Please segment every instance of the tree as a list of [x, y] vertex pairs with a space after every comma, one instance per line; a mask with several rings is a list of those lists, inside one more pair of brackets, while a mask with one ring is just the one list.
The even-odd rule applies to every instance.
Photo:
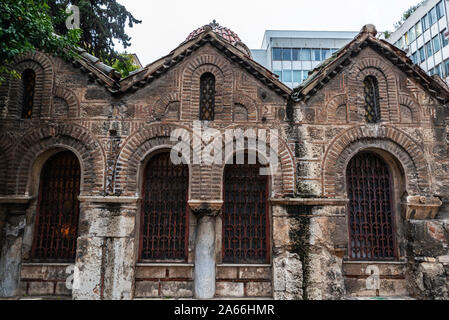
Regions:
[[[70, 4], [79, 7], [80, 15], [80, 27], [82, 31], [80, 46], [88, 52], [98, 58], [105, 63], [111, 65], [118, 59], [123, 61], [124, 58], [114, 49], [114, 42], [115, 40], [122, 44], [125, 49], [131, 45], [131, 38], [126, 34], [125, 29], [127, 24], [131, 29], [134, 24], [138, 24], [142, 22], [137, 20], [126, 8], [115, 0], [53, 0], [50, 4], [51, 9], [54, 14], [66, 9]], [[67, 32], [67, 30], [64, 23], [60, 23], [55, 26], [58, 33], [63, 34]]]
[[121, 58], [122, 59], [116, 59], [112, 67], [118, 71], [122, 74], [122, 77], [127, 77], [131, 72], [136, 70], [140, 68], [134, 64], [133, 57], [132, 55], [125, 52], [125, 53], [120, 54]]
[[68, 15], [62, 12], [60, 12], [52, 17], [50, 14], [50, 9], [45, 0], [0, 0], [0, 84], [3, 83], [8, 76], [20, 77], [14, 69], [12, 64], [16, 56], [25, 54], [30, 51], [35, 50], [39, 50], [68, 59], [74, 57], [76, 54], [72, 48], [77, 45], [80, 35], [80, 30], [70, 30], [66, 31], [64, 36], [57, 35], [54, 30], [53, 23], [64, 21]]
[[425, 2], [425, 0], [422, 1], [416, 5], [411, 7], [403, 13], [401, 20], [394, 24], [396, 30], [400, 28], [405, 21]]

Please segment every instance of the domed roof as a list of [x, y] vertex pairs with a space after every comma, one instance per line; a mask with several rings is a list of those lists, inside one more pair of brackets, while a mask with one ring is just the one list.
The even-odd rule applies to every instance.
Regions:
[[203, 26], [195, 30], [191, 33], [189, 35], [185, 41], [186, 42], [191, 40], [199, 35], [204, 32], [210, 29], [222, 37], [227, 41], [233, 45], [241, 41], [240, 37], [234, 32], [228, 28], [220, 26], [216, 21], [217, 20], [213, 20], [213, 22], [209, 24]]
[[183, 43], [185, 43], [195, 38], [204, 32], [211, 30], [220, 36], [224, 39], [229, 43], [234, 46], [248, 56], [251, 57], [251, 53], [248, 47], [243, 43], [238, 35], [234, 32], [228, 28], [221, 26], [214, 19], [213, 22], [209, 24], [203, 26], [191, 32], [187, 38]]

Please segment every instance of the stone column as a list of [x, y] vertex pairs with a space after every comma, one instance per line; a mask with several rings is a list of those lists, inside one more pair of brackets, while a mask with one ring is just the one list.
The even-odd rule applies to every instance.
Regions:
[[77, 300], [127, 300], [133, 298], [133, 288], [135, 264], [135, 240], [136, 218], [138, 202], [137, 198], [108, 197], [102, 198], [80, 197], [81, 204], [80, 223], [80, 235], [78, 242], [76, 265], [79, 277], [78, 286], [74, 286], [73, 293], [73, 298]]
[[193, 212], [197, 218], [197, 224], [195, 244], [195, 258], [194, 281], [194, 290], [195, 298], [200, 299], [211, 299], [215, 297], [216, 267], [215, 236], [215, 230], [216, 218], [221, 212], [222, 202], [216, 203], [201, 203], [189, 202]]
[[17, 204], [5, 204], [1, 205], [1, 210], [3, 211], [4, 221], [4, 230], [0, 230], [3, 239], [0, 257], [0, 297], [12, 297], [17, 295], [19, 287], [20, 277], [20, 270], [22, 258], [22, 247], [24, 231], [26, 224], [26, 211], [28, 207], [28, 201], [27, 203]]

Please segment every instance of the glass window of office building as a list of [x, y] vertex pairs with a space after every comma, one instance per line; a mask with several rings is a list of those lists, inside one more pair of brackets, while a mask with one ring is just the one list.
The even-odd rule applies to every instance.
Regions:
[[449, 20], [446, 12], [447, 6], [445, 1], [430, 1], [423, 2], [422, 6], [426, 9], [421, 8], [415, 12], [420, 12], [419, 16], [413, 13], [405, 23], [408, 27], [405, 31], [402, 27], [392, 35], [393, 40], [395, 45], [401, 49], [406, 51], [411, 60], [416, 64], [418, 64], [430, 75], [438, 74], [443, 78], [449, 77], [448, 69], [449, 65], [446, 61], [449, 61], [449, 32]]
[[[292, 87], [296, 86], [303, 82], [308, 76], [308, 72], [312, 69], [319, 63], [327, 59], [339, 49], [335, 48], [284, 48], [276, 47], [272, 49], [272, 56], [273, 64], [275, 65], [273, 73], [277, 75], [281, 81]], [[287, 61], [287, 64], [283, 63]]]

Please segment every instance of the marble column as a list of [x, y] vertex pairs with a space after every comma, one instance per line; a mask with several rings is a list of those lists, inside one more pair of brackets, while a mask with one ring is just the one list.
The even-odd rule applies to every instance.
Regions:
[[215, 297], [216, 281], [216, 270], [215, 233], [216, 218], [221, 212], [222, 202], [210, 204], [204, 203], [198, 204], [190, 203], [193, 212], [197, 218], [197, 224], [195, 244], [195, 258], [194, 281], [194, 288], [195, 298], [200, 299], [211, 299]]

